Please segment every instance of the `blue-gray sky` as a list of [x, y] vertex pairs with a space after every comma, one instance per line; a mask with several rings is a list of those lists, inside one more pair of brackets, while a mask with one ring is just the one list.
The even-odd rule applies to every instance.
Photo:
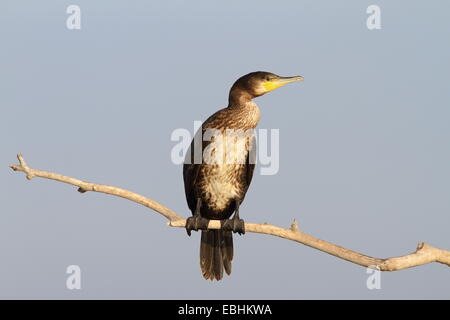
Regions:
[[[1, 123], [0, 174], [0, 298], [191, 298], [195, 299], [234, 298], [296, 299], [319, 298], [450, 298], [450, 268], [437, 264], [381, 275], [381, 290], [367, 290], [365, 269], [293, 242], [254, 233], [236, 237], [232, 276], [217, 283], [203, 280], [198, 265], [199, 234], [188, 237], [183, 230], [166, 227], [163, 217], [124, 199], [93, 193], [79, 194], [74, 187], [40, 179], [26, 181], [22, 174], [12, 173], [6, 166], [16, 162], [15, 154], [22, 151], [31, 166], [93, 181], [117, 185], [142, 193], [188, 216], [182, 181], [182, 168], [170, 162], [171, 134], [175, 128], [192, 128], [194, 120], [202, 120], [226, 104], [229, 87], [240, 75], [260, 69], [283, 75], [303, 74], [305, 82], [289, 85], [256, 100], [263, 113], [259, 128], [280, 129], [280, 171], [274, 176], [255, 176], [240, 213], [248, 221], [288, 226], [294, 217], [305, 232], [373, 256], [387, 257], [410, 253], [419, 241], [450, 249], [450, 91], [448, 87], [450, 70], [450, 13], [447, 1], [202, 1], [8, 1], [0, 3], [0, 89]], [[82, 271], [82, 290], [66, 290], [67, 265], [78, 264]], [[371, 3], [380, 5], [382, 29], [369, 31], [366, 26], [366, 9]], [[72, 3], [81, 6], [81, 30], [66, 29], [66, 7]]]

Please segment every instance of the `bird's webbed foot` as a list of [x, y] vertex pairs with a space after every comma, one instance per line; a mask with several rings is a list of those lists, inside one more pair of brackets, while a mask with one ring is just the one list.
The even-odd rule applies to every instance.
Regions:
[[240, 205], [239, 201], [236, 201], [236, 209], [234, 215], [232, 219], [222, 220], [221, 219], [221, 224], [222, 230], [227, 231], [232, 231], [233, 233], [237, 233], [241, 235], [245, 234], [245, 223], [243, 219], [240, 219], [239, 214], [239, 205]]
[[205, 218], [201, 217], [200, 213], [201, 203], [201, 198], [197, 199], [197, 204], [196, 209], [193, 216], [186, 219], [186, 224], [185, 228], [188, 235], [191, 236], [191, 232], [192, 230], [196, 231], [201, 230], [207, 230], [209, 222], [209, 220]]
[[209, 219], [204, 218], [198, 215], [199, 216], [195, 215], [194, 216], [187, 218], [185, 227], [188, 235], [190, 236], [192, 230], [196, 231], [201, 230], [206, 230], [208, 229]]

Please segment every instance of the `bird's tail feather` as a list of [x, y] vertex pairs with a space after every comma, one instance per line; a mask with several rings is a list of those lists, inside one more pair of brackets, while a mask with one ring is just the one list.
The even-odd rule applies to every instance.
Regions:
[[205, 279], [216, 280], [222, 279], [223, 275], [223, 269], [229, 276], [231, 273], [231, 262], [233, 258], [233, 243], [232, 234], [230, 231], [216, 230], [206, 230], [201, 233], [200, 256], [200, 264], [203, 276]]

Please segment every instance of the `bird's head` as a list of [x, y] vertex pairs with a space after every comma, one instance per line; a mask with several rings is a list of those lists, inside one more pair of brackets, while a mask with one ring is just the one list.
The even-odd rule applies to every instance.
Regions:
[[303, 81], [303, 77], [299, 76], [286, 77], [282, 77], [272, 73], [268, 72], [261, 71], [257, 71], [245, 75], [238, 79], [233, 85], [230, 91], [230, 99], [234, 95], [238, 96], [242, 96], [248, 99], [252, 99], [259, 96], [292, 82]]

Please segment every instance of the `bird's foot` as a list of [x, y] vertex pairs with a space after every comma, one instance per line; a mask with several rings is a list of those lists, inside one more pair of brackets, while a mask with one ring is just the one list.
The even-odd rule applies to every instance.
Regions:
[[201, 215], [195, 215], [186, 219], [186, 225], [185, 227], [188, 235], [191, 236], [191, 232], [192, 230], [196, 231], [201, 230], [207, 230], [209, 222], [209, 220], [200, 216]]
[[232, 231], [233, 233], [237, 233], [241, 235], [245, 234], [245, 225], [244, 220], [235, 215], [232, 219], [222, 220], [221, 221], [221, 226], [222, 230], [227, 231]]

